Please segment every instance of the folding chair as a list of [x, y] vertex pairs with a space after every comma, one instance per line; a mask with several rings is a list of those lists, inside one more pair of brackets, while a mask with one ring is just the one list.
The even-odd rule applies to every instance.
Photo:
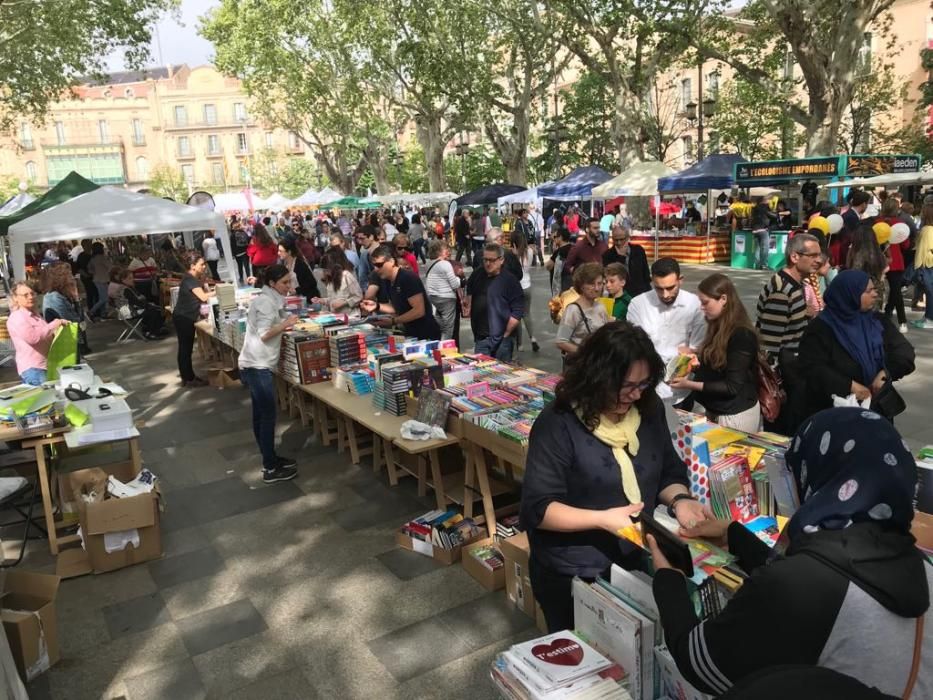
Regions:
[[132, 339], [134, 335], [140, 340], [147, 341], [140, 328], [143, 322], [143, 314], [134, 315], [133, 311], [130, 307], [128, 303], [125, 302], [117, 307], [117, 316], [124, 326], [122, 331], [116, 340], [117, 344], [128, 342]]

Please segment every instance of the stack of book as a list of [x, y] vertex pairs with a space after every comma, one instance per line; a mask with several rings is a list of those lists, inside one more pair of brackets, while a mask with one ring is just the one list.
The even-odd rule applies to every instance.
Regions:
[[338, 390], [347, 391], [352, 394], [357, 395], [365, 395], [373, 392], [374, 384], [373, 374], [367, 365], [350, 365], [337, 368], [334, 374], [334, 385]]
[[485, 568], [490, 571], [495, 571], [504, 567], [505, 565], [504, 557], [498, 547], [494, 545], [484, 545], [486, 546], [476, 547], [470, 550], [470, 555], [474, 558]]
[[760, 515], [756, 490], [750, 471], [747, 458], [741, 455], [731, 455], [719, 461], [710, 469], [709, 478], [712, 509], [717, 518], [724, 520], [732, 520], [745, 523]]
[[544, 700], [550, 698], [565, 700], [633, 700], [622, 684], [624, 673], [622, 669], [572, 632], [565, 631], [550, 634], [521, 644], [514, 645], [497, 657], [491, 670], [492, 680], [504, 697], [516, 700]]
[[331, 366], [329, 344], [327, 339], [300, 332], [291, 332], [282, 334], [282, 345], [279, 368], [284, 378], [295, 383], [307, 384], [326, 381], [330, 379], [329, 367]]
[[331, 361], [334, 366], [341, 366], [358, 363], [367, 359], [367, 348], [364, 334], [356, 332], [341, 332], [330, 336], [330, 353]]
[[522, 531], [520, 527], [520, 517], [517, 513], [497, 519], [496, 524], [496, 539], [506, 539], [515, 535]]
[[465, 518], [459, 513], [455, 511], [434, 510], [424, 514], [410, 521], [401, 527], [401, 532], [416, 540], [422, 541], [443, 549], [452, 549], [467, 543], [480, 536], [480, 529], [472, 518]]

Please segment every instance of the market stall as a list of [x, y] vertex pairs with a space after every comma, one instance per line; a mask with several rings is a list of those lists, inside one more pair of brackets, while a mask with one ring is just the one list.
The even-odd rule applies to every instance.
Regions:
[[730, 232], [724, 228], [715, 226], [711, 215], [712, 191], [730, 189], [733, 185], [733, 169], [735, 164], [745, 160], [740, 154], [713, 154], [682, 172], [658, 179], [658, 191], [661, 196], [688, 193], [697, 193], [705, 196], [706, 209], [705, 226], [693, 233], [686, 228], [678, 229], [672, 226], [659, 228], [657, 232], [657, 257], [670, 255], [682, 262], [701, 264], [729, 262]]
[[542, 200], [544, 209], [549, 209], [549, 200], [555, 202], [568, 202], [585, 201], [589, 202], [590, 212], [592, 216], [593, 188], [608, 181], [613, 177], [600, 167], [591, 165], [578, 167], [562, 178], [549, 184], [542, 185], [537, 188], [537, 194]]
[[[918, 173], [921, 160], [918, 155], [886, 155], [849, 154], [843, 155], [769, 161], [736, 163], [734, 169], [734, 184], [743, 188], [770, 186], [778, 188], [778, 196], [786, 201], [791, 212], [791, 225], [802, 225], [804, 213], [819, 202], [819, 187], [835, 190], [856, 186], [891, 184], [916, 184], [922, 181], [922, 174]], [[758, 260], [758, 245], [746, 216], [741, 216], [737, 229], [731, 234], [731, 268], [754, 268]], [[769, 231], [768, 266], [776, 271], [784, 265], [786, 246], [792, 229], [784, 228]]]
[[[90, 239], [203, 230], [214, 230], [222, 245], [225, 257], [230, 261], [234, 259], [225, 220], [220, 213], [114, 187], [97, 187], [13, 223], [7, 231], [13, 273], [17, 279], [25, 279], [25, 246], [34, 243], [90, 238]], [[226, 271], [231, 281], [235, 282], [236, 268], [229, 264]], [[26, 211], [28, 207], [9, 218], [14, 218]]]
[[496, 204], [499, 198], [508, 195], [523, 191], [527, 188], [521, 186], [504, 183], [498, 183], [484, 186], [463, 194], [451, 201], [451, 209], [455, 207], [492, 205]]
[[214, 210], [225, 214], [237, 212], [251, 212], [268, 208], [268, 204], [257, 194], [248, 187], [238, 192], [226, 192], [213, 195], [214, 203]]

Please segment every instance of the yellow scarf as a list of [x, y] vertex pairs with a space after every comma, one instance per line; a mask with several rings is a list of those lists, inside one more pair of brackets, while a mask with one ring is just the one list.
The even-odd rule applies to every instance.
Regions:
[[636, 476], [633, 464], [628, 454], [637, 455], [640, 445], [636, 434], [640, 424], [640, 415], [638, 409], [633, 405], [619, 422], [612, 422], [606, 415], [601, 415], [599, 424], [593, 432], [594, 437], [612, 448], [613, 454], [620, 468], [623, 490], [628, 501], [633, 504], [642, 502], [641, 492]]

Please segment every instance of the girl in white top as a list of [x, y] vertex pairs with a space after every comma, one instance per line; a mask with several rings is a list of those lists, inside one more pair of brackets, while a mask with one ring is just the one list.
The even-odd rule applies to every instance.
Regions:
[[345, 313], [349, 315], [359, 315], [359, 304], [363, 297], [361, 288], [352, 267], [342, 250], [335, 248], [330, 248], [325, 253], [321, 262], [323, 291], [324, 297], [314, 297], [311, 302], [322, 304], [328, 311]]
[[[534, 258], [534, 252], [529, 246], [526, 236], [518, 231], [513, 231], [510, 238], [511, 249], [521, 263], [523, 275], [520, 281], [524, 296], [525, 307], [522, 321], [530, 339], [533, 352], [538, 352], [540, 347], [534, 335], [531, 313], [532, 292], [531, 287], [531, 271]], [[522, 337], [520, 324], [517, 332], [518, 338], [518, 350], [522, 352]]]
[[213, 231], [207, 231], [201, 245], [205, 261], [206, 261], [211, 272], [212, 279], [219, 280], [218, 265], [220, 255], [216, 240]]
[[459, 304], [457, 291], [462, 285], [462, 277], [457, 275], [450, 260], [450, 250], [446, 241], [434, 239], [428, 243], [428, 256], [431, 261], [427, 266], [425, 276], [425, 288], [429, 299], [435, 310], [435, 316], [441, 329], [441, 338], [459, 340]]

